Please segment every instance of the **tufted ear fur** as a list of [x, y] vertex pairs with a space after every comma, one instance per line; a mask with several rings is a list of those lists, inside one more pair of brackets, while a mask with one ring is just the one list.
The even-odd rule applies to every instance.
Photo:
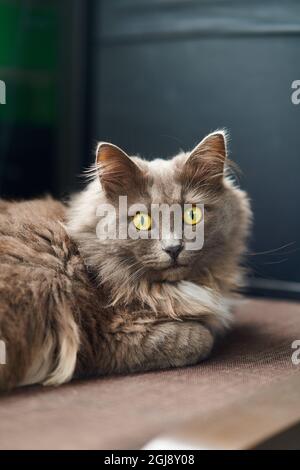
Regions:
[[227, 153], [226, 146], [226, 135], [224, 131], [217, 131], [210, 134], [201, 141], [190, 153], [183, 167], [183, 179], [191, 186], [210, 182], [216, 185], [218, 185], [222, 183], [224, 172], [224, 165]]
[[112, 196], [127, 195], [130, 191], [139, 189], [144, 179], [143, 173], [140, 169], [126, 153], [118, 147], [110, 143], [101, 142], [98, 145], [96, 153], [96, 162], [100, 171], [99, 173], [102, 187], [108, 196]]

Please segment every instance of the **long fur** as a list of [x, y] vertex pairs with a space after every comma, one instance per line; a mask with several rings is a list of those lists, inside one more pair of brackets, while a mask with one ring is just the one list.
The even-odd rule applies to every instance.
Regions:
[[[50, 199], [16, 203], [0, 201], [0, 339], [6, 343], [7, 365], [0, 365], [0, 390], [35, 383], [58, 385], [76, 377], [155, 369], [193, 364], [207, 357], [212, 349], [216, 335], [231, 325], [232, 317], [230, 303], [242, 282], [243, 272], [241, 264], [251, 220], [251, 212], [247, 196], [228, 175], [226, 163], [226, 135], [220, 131], [207, 136], [191, 153], [182, 153], [167, 161], [161, 160], [147, 162], [137, 157], [130, 158], [121, 150], [110, 144], [102, 144], [97, 148], [97, 163], [89, 175], [89, 183], [83, 191], [73, 197], [67, 206]], [[127, 195], [130, 203], [141, 202], [147, 205], [153, 202], [205, 204], [205, 240], [203, 248], [194, 252], [182, 251], [176, 268], [170, 264], [170, 258], [164, 249], [165, 240], [100, 240], [96, 233], [98, 221], [97, 207], [108, 202], [115, 205], [119, 194]]]

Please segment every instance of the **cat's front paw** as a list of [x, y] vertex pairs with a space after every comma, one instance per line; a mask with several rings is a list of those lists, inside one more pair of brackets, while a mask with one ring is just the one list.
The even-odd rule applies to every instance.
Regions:
[[214, 338], [211, 332], [203, 325], [195, 321], [171, 321], [155, 325], [151, 333], [148, 337], [145, 343], [145, 351], [148, 357], [150, 368], [156, 368], [177, 367], [195, 364], [209, 356], [213, 346]]

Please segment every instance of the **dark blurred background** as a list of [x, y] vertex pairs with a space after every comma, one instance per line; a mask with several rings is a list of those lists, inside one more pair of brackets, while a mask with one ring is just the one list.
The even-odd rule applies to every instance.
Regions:
[[299, 56], [300, 50], [300, 5], [298, 1], [192, 0], [0, 0], [0, 79], [6, 82], [6, 105], [0, 105], [0, 195], [9, 198], [26, 198], [48, 193], [60, 198], [84, 185], [78, 176], [93, 160], [93, 151], [97, 140], [111, 141], [131, 153], [139, 153], [147, 158], [171, 156], [181, 149], [191, 149], [206, 133], [224, 126], [231, 132], [230, 156], [242, 169], [241, 185], [250, 192], [255, 216], [255, 223], [248, 264], [252, 268], [251, 292], [263, 295], [300, 297], [300, 127], [300, 107], [291, 103], [292, 82], [300, 78]]

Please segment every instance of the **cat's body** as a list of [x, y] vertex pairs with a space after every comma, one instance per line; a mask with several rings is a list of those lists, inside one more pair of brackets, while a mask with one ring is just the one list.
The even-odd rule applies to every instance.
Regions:
[[89, 274], [74, 242], [70, 238], [61, 223], [64, 219], [66, 208], [58, 202], [48, 199], [21, 203], [9, 203], [0, 210], [0, 312], [1, 338], [6, 342], [8, 362], [5, 366], [0, 366], [0, 387], [5, 388], [40, 382], [51, 384], [59, 384], [70, 380], [74, 375], [79, 377], [100, 374], [125, 372], [175, 366], [196, 362], [210, 352], [212, 341], [210, 332], [194, 322], [179, 323], [161, 312], [155, 315], [151, 310], [137, 301], [127, 305], [108, 307], [110, 296], [103, 288], [97, 288], [96, 283]]
[[[187, 155], [181, 155], [169, 162], [157, 161], [150, 164], [138, 159], [130, 160], [116, 147], [105, 144], [98, 148], [101, 183], [97, 177], [67, 207], [50, 199], [16, 203], [0, 202], [0, 339], [4, 340], [7, 350], [7, 365], [0, 365], [0, 388], [4, 389], [31, 383], [60, 384], [74, 377], [129, 372], [194, 364], [209, 355], [217, 332], [223, 330], [230, 320], [227, 299], [238, 286], [241, 272], [239, 266], [249, 225], [250, 212], [246, 196], [228, 180], [209, 182], [211, 175], [204, 166], [194, 188], [191, 183], [196, 173], [187, 167]], [[170, 261], [164, 240], [100, 240], [96, 235], [98, 205], [109, 201], [116, 206], [116, 194], [127, 194], [132, 203], [141, 199], [148, 204], [154, 201], [170, 203], [187, 197], [193, 204], [198, 196], [208, 205], [206, 220], [207, 232], [203, 248], [194, 253], [185, 252], [184, 242], [176, 262]], [[219, 154], [221, 150], [213, 137], [212, 147], [205, 140], [195, 151], [209, 153]], [[183, 171], [190, 182], [186, 187], [182, 177]]]

